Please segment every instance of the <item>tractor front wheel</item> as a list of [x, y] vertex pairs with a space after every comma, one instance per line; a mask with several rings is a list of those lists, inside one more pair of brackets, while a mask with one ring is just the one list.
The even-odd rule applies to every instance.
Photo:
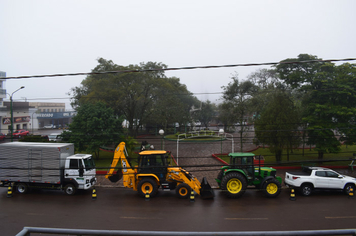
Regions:
[[225, 194], [230, 198], [237, 198], [241, 197], [244, 193], [247, 187], [247, 181], [245, 177], [241, 174], [236, 172], [232, 172], [225, 175], [222, 180], [221, 184], [221, 188], [223, 189]]
[[158, 190], [158, 186], [155, 180], [154, 180], [150, 178], [144, 178], [140, 180], [137, 187], [140, 196], [145, 197], [145, 194], [148, 192], [150, 196], [150, 197], [154, 197], [157, 194]]
[[265, 196], [269, 198], [273, 198], [278, 196], [280, 194], [281, 190], [281, 186], [280, 182], [276, 179], [269, 179], [271, 180], [267, 180], [263, 185], [262, 189]]

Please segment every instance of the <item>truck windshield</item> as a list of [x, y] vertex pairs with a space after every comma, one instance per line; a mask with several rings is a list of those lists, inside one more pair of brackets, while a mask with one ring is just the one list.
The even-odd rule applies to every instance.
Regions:
[[93, 159], [94, 158], [90, 157], [85, 159], [84, 160], [85, 167], [87, 171], [95, 168], [95, 164]]

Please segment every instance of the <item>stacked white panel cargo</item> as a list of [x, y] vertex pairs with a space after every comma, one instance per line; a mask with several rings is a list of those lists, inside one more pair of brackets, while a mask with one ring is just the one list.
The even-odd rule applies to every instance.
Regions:
[[73, 195], [77, 189], [87, 189], [93, 186], [96, 182], [95, 173], [96, 171], [92, 156], [87, 154], [80, 154], [74, 155], [74, 145], [70, 143], [40, 143], [18, 142], [6, 143], [0, 145], [0, 186], [6, 187], [13, 184], [19, 193], [25, 193], [30, 188], [48, 188], [65, 190], [66, 194]]

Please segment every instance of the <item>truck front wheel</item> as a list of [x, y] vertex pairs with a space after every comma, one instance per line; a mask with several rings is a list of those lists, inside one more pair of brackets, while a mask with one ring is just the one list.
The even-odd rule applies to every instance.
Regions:
[[18, 183], [17, 185], [16, 183], [16, 189], [18, 193], [23, 194], [27, 193], [28, 191], [28, 186], [26, 184], [22, 183]]
[[281, 190], [281, 186], [280, 182], [276, 179], [269, 179], [271, 180], [267, 180], [263, 185], [262, 189], [265, 196], [269, 198], [273, 198], [278, 196], [280, 194]]
[[72, 184], [67, 184], [64, 188], [64, 190], [65, 194], [70, 195], [74, 195], [76, 192], [76, 187]]
[[225, 194], [230, 198], [236, 198], [241, 197], [244, 193], [247, 187], [247, 181], [245, 177], [242, 174], [235, 172], [231, 173], [229, 173], [224, 176], [221, 183], [221, 187], [224, 191]]

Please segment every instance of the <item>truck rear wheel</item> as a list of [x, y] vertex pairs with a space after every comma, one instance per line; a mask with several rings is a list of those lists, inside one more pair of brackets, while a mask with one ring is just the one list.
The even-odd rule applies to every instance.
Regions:
[[74, 195], [76, 192], [76, 187], [72, 184], [67, 184], [64, 188], [64, 192], [68, 195]]
[[139, 181], [137, 188], [138, 188], [138, 193], [139, 191], [140, 196], [145, 197], [146, 192], [148, 191], [148, 192], [151, 198], [152, 197], [156, 196], [156, 195], [158, 191], [158, 186], [155, 180], [154, 180], [150, 178], [143, 178], [143, 179]]
[[176, 195], [180, 198], [185, 199], [189, 197], [190, 196], [191, 188], [188, 184], [184, 183], [182, 183], [178, 185], [176, 189]]
[[264, 193], [265, 196], [269, 198], [273, 198], [278, 196], [280, 194], [281, 190], [281, 186], [280, 182], [276, 179], [269, 179], [271, 180], [267, 180], [263, 185], [262, 189]]
[[226, 174], [222, 180], [221, 184], [221, 188], [223, 189], [225, 194], [230, 198], [237, 198], [241, 197], [244, 193], [247, 187], [247, 181], [245, 177], [241, 174], [236, 172], [234, 172]]
[[27, 184], [22, 183], [18, 183], [17, 185], [16, 183], [16, 189], [18, 193], [23, 194], [27, 193], [28, 192], [28, 188]]

